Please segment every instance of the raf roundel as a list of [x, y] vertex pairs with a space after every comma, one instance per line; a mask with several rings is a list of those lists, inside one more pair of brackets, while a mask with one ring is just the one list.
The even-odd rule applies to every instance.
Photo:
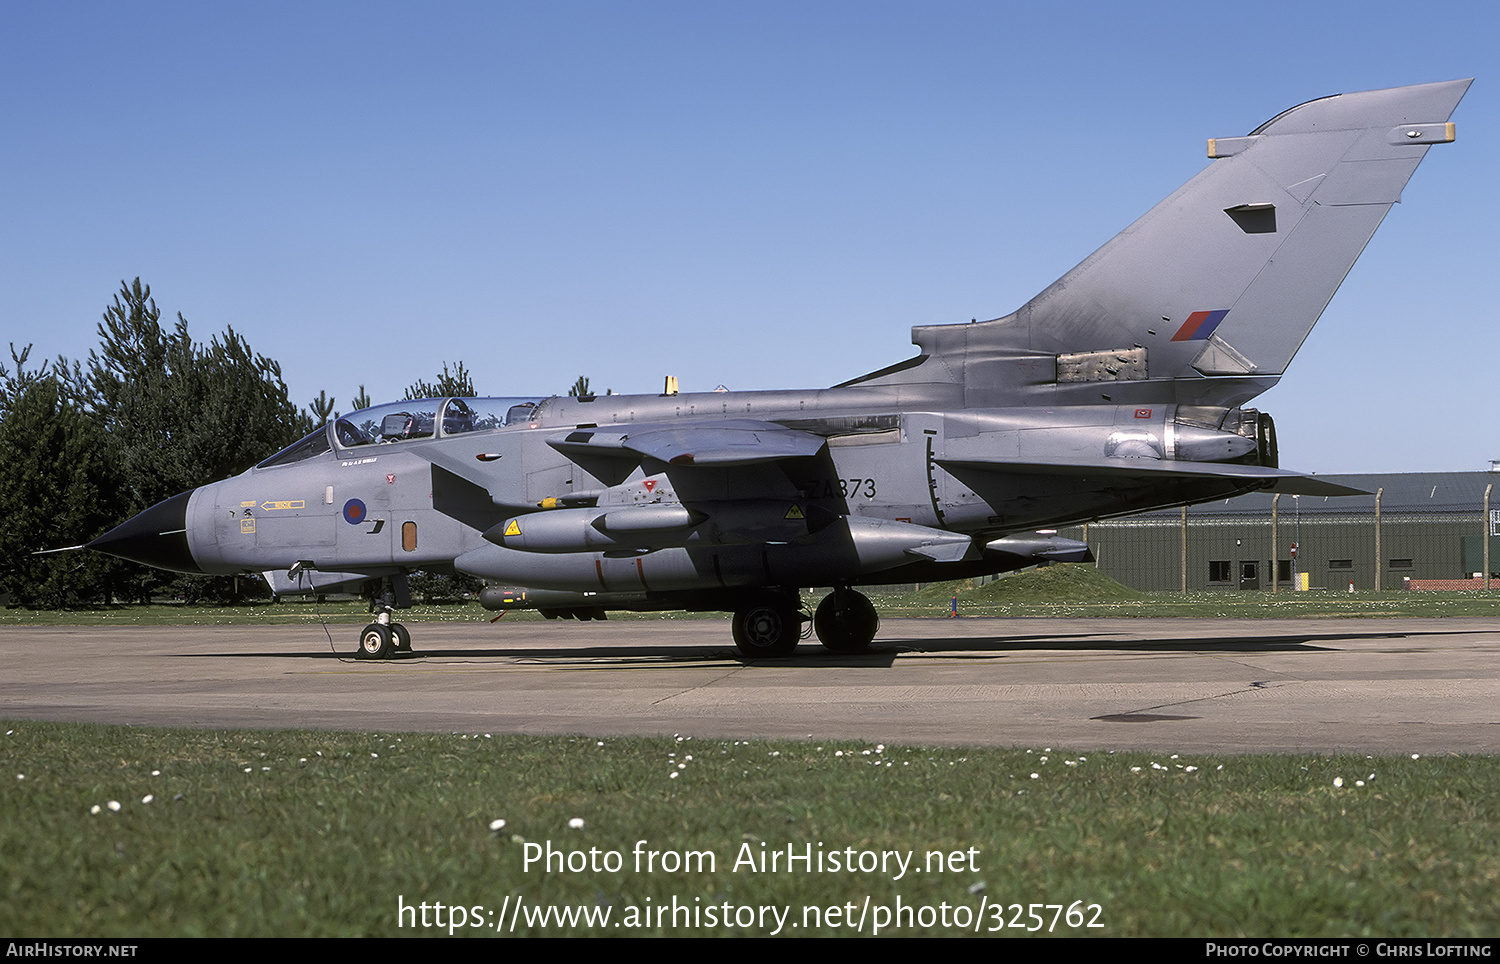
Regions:
[[348, 523], [356, 525], [364, 521], [366, 514], [366, 506], [360, 499], [350, 499], [343, 508], [343, 517]]

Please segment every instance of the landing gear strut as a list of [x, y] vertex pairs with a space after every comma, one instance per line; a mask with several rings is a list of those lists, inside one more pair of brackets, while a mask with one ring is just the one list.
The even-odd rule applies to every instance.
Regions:
[[398, 575], [381, 581], [379, 590], [371, 592], [371, 610], [377, 612], [376, 619], [361, 631], [355, 657], [359, 659], [374, 660], [387, 659], [399, 653], [410, 653], [412, 649], [410, 632], [401, 624], [393, 621], [392, 616], [396, 608], [410, 607], [410, 600], [405, 574]]
[[833, 653], [845, 655], [865, 652], [879, 629], [879, 618], [873, 605], [865, 595], [846, 587], [836, 589], [819, 604], [814, 617], [814, 627], [821, 644]]
[[803, 617], [799, 611], [800, 601], [798, 594], [793, 591], [770, 594], [735, 612], [732, 623], [734, 641], [742, 655], [752, 659], [788, 656], [794, 651], [800, 639]]

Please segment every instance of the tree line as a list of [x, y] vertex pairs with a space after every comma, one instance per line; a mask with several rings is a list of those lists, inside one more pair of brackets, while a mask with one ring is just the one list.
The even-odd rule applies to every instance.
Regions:
[[[263, 582], [229, 577], [179, 576], [91, 552], [36, 553], [83, 544], [155, 503], [188, 489], [239, 474], [337, 415], [334, 398], [321, 391], [306, 409], [292, 402], [278, 362], [255, 351], [231, 326], [205, 342], [194, 339], [182, 314], [165, 326], [149, 287], [138, 278], [121, 286], [98, 324], [99, 346], [84, 360], [57, 359], [36, 364], [30, 360], [31, 347], [10, 346], [11, 365], [0, 364], [0, 594], [10, 605], [49, 608], [123, 601], [146, 602], [166, 595], [192, 601], [224, 601], [246, 593], [266, 594]], [[417, 381], [407, 389], [406, 398], [478, 394], [461, 361], [432, 382]], [[371, 401], [361, 385], [353, 409], [368, 407]]]

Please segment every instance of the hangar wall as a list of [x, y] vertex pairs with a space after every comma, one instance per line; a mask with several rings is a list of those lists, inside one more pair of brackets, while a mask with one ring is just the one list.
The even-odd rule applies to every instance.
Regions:
[[[1500, 486], [1491, 492], [1491, 518], [1484, 519], [1485, 488], [1500, 481], [1500, 472], [1325, 476], [1327, 480], [1372, 493], [1339, 498], [1257, 494], [1187, 508], [1185, 530], [1182, 510], [1166, 510], [1059, 530], [1062, 535], [1089, 542], [1101, 571], [1125, 585], [1144, 590], [1181, 590], [1198, 590], [1270, 590], [1274, 579], [1281, 590], [1291, 590], [1299, 573], [1307, 573], [1309, 588], [1338, 590], [1405, 589], [1409, 580], [1460, 580], [1482, 573], [1485, 536], [1500, 537]], [[1500, 538], [1491, 540], [1491, 577], [1500, 577]], [[1380, 492], [1379, 524], [1376, 515], [1376, 491]]]

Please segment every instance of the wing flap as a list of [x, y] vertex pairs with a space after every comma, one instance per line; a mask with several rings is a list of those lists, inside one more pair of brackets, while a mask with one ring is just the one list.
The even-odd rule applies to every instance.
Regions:
[[1058, 475], [1078, 477], [1108, 477], [1141, 482], [1159, 481], [1172, 478], [1191, 479], [1216, 479], [1242, 483], [1247, 487], [1288, 494], [1334, 496], [1364, 495], [1369, 493], [1292, 471], [1261, 466], [1140, 459], [1090, 460], [1045, 460], [992, 458], [963, 460], [942, 459], [937, 463], [946, 469], [968, 469], [1003, 474]]

